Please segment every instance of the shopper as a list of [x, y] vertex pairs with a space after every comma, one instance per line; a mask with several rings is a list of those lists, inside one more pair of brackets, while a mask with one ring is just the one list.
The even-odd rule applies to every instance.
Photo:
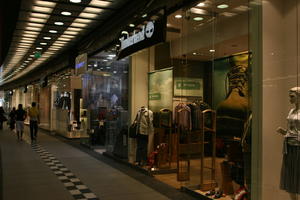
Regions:
[[2, 106], [0, 108], [0, 130], [4, 129], [3, 128], [3, 122], [8, 120], [6, 118], [5, 116], [5, 112]]
[[31, 142], [36, 141], [37, 137], [38, 128], [39, 120], [39, 112], [35, 102], [32, 102], [32, 106], [29, 110], [28, 114], [30, 118], [30, 126]]
[[15, 129], [16, 117], [16, 110], [14, 106], [13, 108], [9, 114], [9, 126], [11, 130], [11, 131]]
[[23, 133], [24, 129], [24, 121], [26, 118], [26, 112], [23, 108], [22, 104], [20, 104], [19, 103], [18, 108], [16, 111], [16, 127], [18, 140], [22, 140]]

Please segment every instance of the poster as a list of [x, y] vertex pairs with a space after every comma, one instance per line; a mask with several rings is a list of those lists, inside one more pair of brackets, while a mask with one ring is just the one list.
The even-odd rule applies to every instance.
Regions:
[[186, 96], [199, 97], [203, 97], [203, 79], [197, 78], [189, 78], [183, 77], [185, 78], [177, 77], [174, 80], [174, 96]]
[[172, 101], [173, 95], [172, 97], [173, 92], [172, 87], [173, 89], [173, 71], [172, 67], [167, 69], [161, 70], [149, 73], [149, 109], [153, 111], [154, 112], [158, 112], [160, 109], [165, 108], [172, 110]]

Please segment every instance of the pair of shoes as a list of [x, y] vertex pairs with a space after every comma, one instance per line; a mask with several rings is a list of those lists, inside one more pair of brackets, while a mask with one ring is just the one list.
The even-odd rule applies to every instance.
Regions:
[[219, 190], [220, 191], [217, 191], [213, 197], [214, 199], [218, 199], [222, 197], [223, 197], [223, 191]]
[[211, 190], [208, 192], [204, 194], [207, 196], [211, 196], [215, 194], [215, 190], [213, 190], [215, 189]]

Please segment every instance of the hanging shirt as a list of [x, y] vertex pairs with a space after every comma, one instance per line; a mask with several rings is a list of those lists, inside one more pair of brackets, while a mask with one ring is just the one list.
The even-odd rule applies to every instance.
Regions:
[[175, 116], [175, 124], [176, 124], [178, 128], [182, 128], [187, 130], [191, 130], [192, 128], [191, 114], [191, 110], [187, 105], [183, 103], [179, 103], [175, 108], [175, 112], [174, 110]]

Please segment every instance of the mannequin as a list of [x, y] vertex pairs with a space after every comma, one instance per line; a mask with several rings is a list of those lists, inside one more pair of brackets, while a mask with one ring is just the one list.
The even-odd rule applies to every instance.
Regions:
[[281, 177], [280, 188], [290, 193], [291, 199], [294, 200], [298, 199], [298, 194], [300, 194], [300, 130], [300, 87], [294, 87], [289, 90], [290, 103], [294, 105], [294, 108], [291, 109], [287, 117], [287, 129], [280, 127], [276, 131], [284, 136], [283, 160], [282, 162]]

